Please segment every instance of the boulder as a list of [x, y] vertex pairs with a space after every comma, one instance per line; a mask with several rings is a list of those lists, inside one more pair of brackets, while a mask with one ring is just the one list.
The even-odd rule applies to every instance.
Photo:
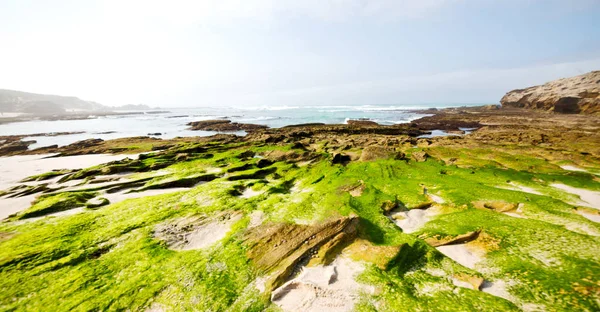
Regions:
[[399, 207], [398, 202], [398, 201], [385, 200], [381, 205], [381, 209], [383, 210], [384, 214], [390, 213], [392, 211], [398, 208]]
[[4, 144], [0, 145], [0, 155], [17, 152], [26, 151], [28, 150], [28, 146], [31, 144], [35, 143], [37, 141], [11, 141], [11, 142]]
[[331, 163], [334, 164], [343, 164], [348, 162], [352, 159], [351, 158], [350, 156], [339, 153], [334, 153], [332, 154]]
[[67, 146], [70, 148], [77, 148], [75, 149], [83, 148], [87, 148], [91, 147], [96, 146], [104, 142], [104, 140], [100, 139], [85, 139], [87, 140], [78, 141]]
[[406, 154], [403, 152], [396, 152], [394, 156], [394, 159], [397, 160], [407, 160]]
[[246, 159], [251, 158], [255, 156], [255, 152], [251, 150], [246, 150], [238, 155], [237, 158], [242, 159]]
[[257, 167], [260, 168], [264, 168], [272, 165], [273, 163], [273, 162], [267, 159], [259, 159], [256, 164]]
[[512, 211], [518, 208], [519, 203], [511, 203], [503, 201], [477, 201], [472, 203], [475, 208], [482, 209], [488, 209], [500, 212], [507, 212]]
[[426, 161], [429, 156], [425, 151], [416, 151], [418, 152], [413, 152], [411, 156], [413, 160], [417, 161], [418, 162], [422, 162]]
[[86, 202], [85, 206], [90, 209], [97, 208], [110, 204], [110, 201], [107, 199], [102, 197], [100, 198], [95, 198], [91, 199]]

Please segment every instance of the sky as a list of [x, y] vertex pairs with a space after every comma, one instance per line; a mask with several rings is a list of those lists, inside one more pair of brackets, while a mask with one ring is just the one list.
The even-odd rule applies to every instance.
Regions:
[[0, 0], [0, 88], [47, 94], [71, 95], [109, 105], [138, 104], [165, 107], [222, 106], [389, 105], [497, 103], [507, 91], [600, 69], [600, 0], [238, 0], [177, 0], [165, 1], [143, 0], [52, 0]]

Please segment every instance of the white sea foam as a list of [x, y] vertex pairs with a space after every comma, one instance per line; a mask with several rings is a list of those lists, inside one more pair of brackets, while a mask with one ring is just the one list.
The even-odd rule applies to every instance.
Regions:
[[[178, 137], [207, 136], [217, 134], [210, 131], [192, 131], [188, 129], [187, 123], [194, 121], [213, 119], [229, 119], [233, 122], [239, 122], [263, 124], [270, 127], [275, 128], [296, 124], [321, 122], [329, 124], [343, 123], [345, 119], [367, 118], [376, 122], [389, 125], [408, 122], [427, 115], [416, 113], [415, 110], [428, 108], [427, 106], [409, 105], [357, 105], [295, 106], [278, 105], [274, 106], [248, 107], [237, 108], [223, 107], [171, 108], [164, 112], [153, 114], [140, 113], [132, 115], [102, 116], [95, 118], [79, 120], [66, 120], [46, 121], [40, 120], [0, 124], [0, 135], [31, 135], [24, 140], [33, 140], [38, 141], [29, 148], [37, 148], [55, 144], [62, 146], [86, 139], [97, 138], [105, 140], [128, 137], [147, 136], [151, 133], [161, 133], [155, 137], [166, 139]], [[84, 132], [80, 134], [53, 137], [39, 136], [33, 136], [32, 134], [51, 132]], [[237, 135], [245, 135], [245, 132], [233, 132]]]

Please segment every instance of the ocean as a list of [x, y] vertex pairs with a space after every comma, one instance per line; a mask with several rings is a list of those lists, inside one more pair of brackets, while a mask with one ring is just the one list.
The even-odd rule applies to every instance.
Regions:
[[[0, 136], [7, 135], [23, 135], [56, 132], [84, 132], [79, 134], [65, 135], [51, 137], [43, 136], [29, 136], [22, 140], [36, 140], [37, 143], [30, 145], [31, 149], [55, 144], [62, 146], [81, 140], [93, 138], [99, 138], [104, 140], [127, 137], [142, 136], [159, 133], [156, 137], [168, 139], [177, 137], [213, 135], [217, 132], [188, 130], [186, 124], [192, 121], [196, 121], [212, 119], [229, 119], [235, 122], [260, 124], [275, 128], [296, 124], [319, 122], [329, 124], [345, 123], [347, 120], [363, 118], [387, 125], [409, 122], [427, 115], [416, 113], [420, 110], [434, 107], [438, 108], [462, 106], [465, 105], [432, 105], [410, 106], [386, 105], [365, 105], [363, 106], [315, 106], [295, 107], [285, 106], [242, 108], [227, 107], [179, 108], [167, 108], [161, 113], [147, 112], [142, 114], [96, 117], [83, 120], [33, 121], [0, 124]], [[244, 135], [244, 132], [232, 132], [238, 135]]]

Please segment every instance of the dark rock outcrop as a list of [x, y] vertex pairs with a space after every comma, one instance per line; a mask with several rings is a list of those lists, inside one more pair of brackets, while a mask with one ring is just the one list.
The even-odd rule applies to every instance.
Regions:
[[347, 124], [353, 126], [358, 126], [362, 127], [367, 126], [379, 126], [379, 124], [373, 121], [364, 119], [361, 119], [357, 120], [349, 120], [348, 119]]
[[350, 161], [351, 160], [350, 156], [339, 153], [334, 153], [332, 156], [331, 163], [334, 164], [344, 164]]
[[188, 123], [189, 129], [197, 131], [199, 130], [204, 131], [251, 131], [261, 129], [265, 129], [268, 127], [263, 125], [249, 124], [239, 123], [228, 120], [222, 119], [224, 120], [208, 120], [192, 122]]

